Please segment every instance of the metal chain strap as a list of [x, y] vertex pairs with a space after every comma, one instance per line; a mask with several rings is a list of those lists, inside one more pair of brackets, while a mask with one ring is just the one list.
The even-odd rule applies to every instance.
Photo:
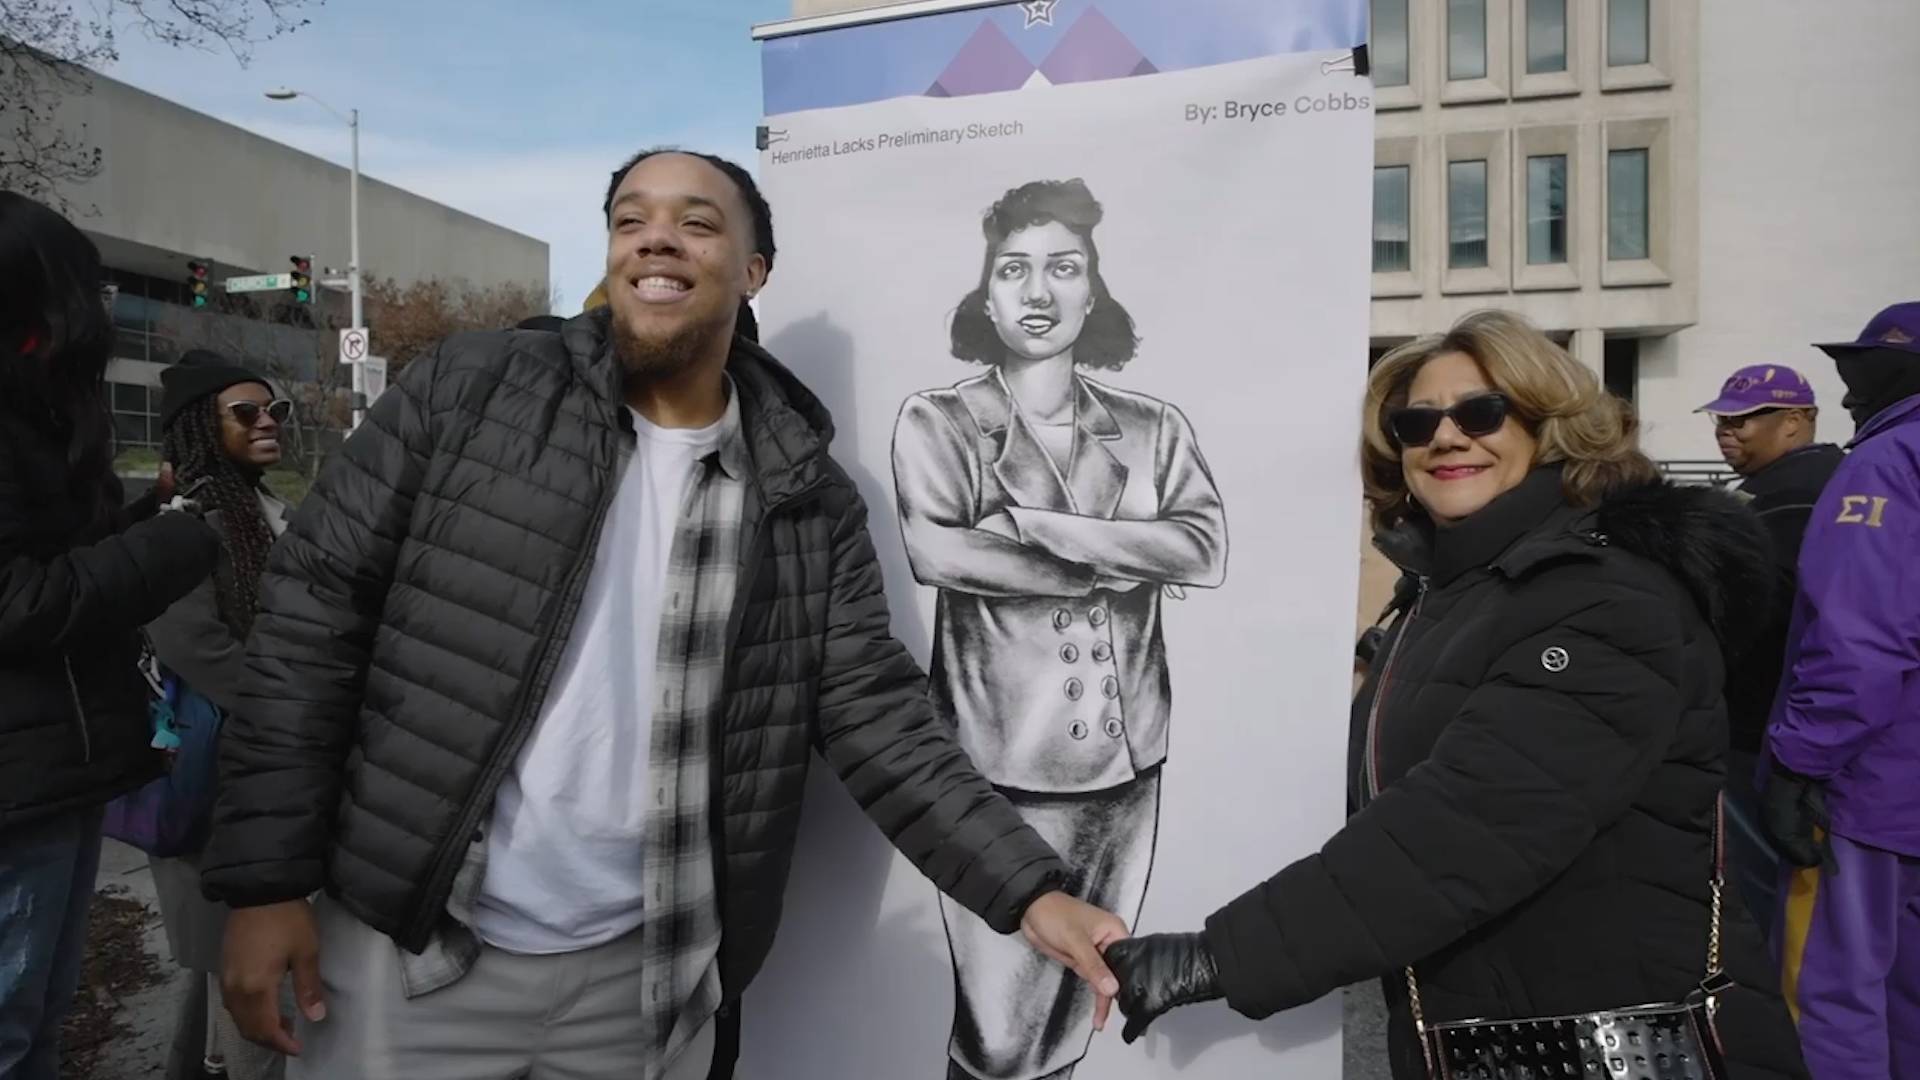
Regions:
[[1718, 975], [1723, 971], [1722, 962], [1722, 928], [1723, 894], [1724, 882], [1717, 874], [1711, 886], [1711, 917], [1707, 960], [1709, 976]]
[[[1714, 856], [1712, 876], [1710, 880], [1710, 922], [1707, 955], [1707, 978], [1711, 980], [1723, 974], [1722, 955], [1723, 896], [1725, 883], [1724, 858], [1724, 802], [1716, 801], [1712, 843]], [[1423, 1006], [1414, 967], [1409, 964], [1405, 969], [1411, 1015], [1417, 1030], [1424, 1036], [1425, 1030]], [[1717, 1010], [1717, 999], [1709, 999], [1708, 1006], [1710, 1012]]]

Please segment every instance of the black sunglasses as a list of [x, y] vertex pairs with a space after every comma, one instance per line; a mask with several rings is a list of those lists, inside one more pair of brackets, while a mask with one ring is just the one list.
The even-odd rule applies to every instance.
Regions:
[[1451, 419], [1461, 433], [1471, 438], [1478, 438], [1492, 434], [1502, 427], [1510, 411], [1510, 400], [1503, 394], [1495, 392], [1466, 398], [1445, 409], [1429, 406], [1409, 406], [1390, 411], [1387, 417], [1388, 431], [1402, 448], [1424, 447], [1433, 440], [1443, 420]]
[[292, 414], [293, 404], [289, 399], [282, 398], [273, 400], [264, 406], [253, 401], [241, 401], [228, 404], [224, 407], [241, 426], [251, 428], [257, 424], [260, 416], [263, 411], [277, 423], [285, 424]]

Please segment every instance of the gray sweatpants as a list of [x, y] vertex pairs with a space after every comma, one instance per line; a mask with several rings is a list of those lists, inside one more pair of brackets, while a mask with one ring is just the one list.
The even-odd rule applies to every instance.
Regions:
[[402, 990], [399, 953], [391, 939], [365, 925], [338, 905], [323, 899], [316, 905], [321, 947], [321, 974], [327, 997], [327, 1019], [317, 1024], [300, 1021], [298, 1033], [304, 1053], [289, 1064], [288, 1080], [691, 1080], [707, 1078], [715, 1041], [711, 1021], [675, 1062], [651, 1062], [637, 1023], [642, 986], [638, 935], [575, 953], [532, 957], [485, 947], [473, 968], [455, 984], [408, 1000]]

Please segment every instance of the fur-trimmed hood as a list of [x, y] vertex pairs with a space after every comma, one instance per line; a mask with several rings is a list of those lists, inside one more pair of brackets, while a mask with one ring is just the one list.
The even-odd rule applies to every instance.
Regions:
[[1585, 512], [1576, 512], [1564, 528], [1550, 528], [1519, 543], [1495, 565], [1517, 577], [1546, 561], [1578, 553], [1590, 556], [1595, 548], [1613, 546], [1662, 566], [1684, 585], [1729, 655], [1742, 651], [1765, 626], [1780, 580], [1769, 540], [1760, 521], [1737, 495], [1715, 488], [1678, 485], [1662, 481], [1622, 493]]
[[[1764, 527], [1740, 497], [1720, 489], [1658, 481], [1617, 495], [1590, 509], [1570, 508], [1558, 499], [1559, 469], [1546, 466], [1495, 505], [1503, 516], [1519, 513], [1524, 520], [1489, 549], [1491, 567], [1508, 578], [1519, 580], [1545, 565], [1567, 559], [1591, 559], [1612, 546], [1663, 567], [1685, 586], [1729, 656], [1744, 650], [1765, 627], [1777, 589], [1783, 586]], [[1375, 546], [1408, 574], [1387, 613], [1412, 603], [1415, 580], [1434, 570], [1436, 533], [1424, 518], [1414, 518], [1375, 536]], [[1528, 501], [1540, 507], [1535, 515], [1525, 517]]]

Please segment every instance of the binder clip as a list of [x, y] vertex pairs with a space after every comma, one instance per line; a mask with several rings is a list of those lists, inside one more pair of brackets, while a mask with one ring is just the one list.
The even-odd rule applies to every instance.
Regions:
[[1371, 70], [1368, 48], [1364, 43], [1353, 48], [1347, 57], [1321, 62], [1322, 74], [1330, 74], [1336, 72], [1351, 72], [1357, 77], [1368, 77]]

